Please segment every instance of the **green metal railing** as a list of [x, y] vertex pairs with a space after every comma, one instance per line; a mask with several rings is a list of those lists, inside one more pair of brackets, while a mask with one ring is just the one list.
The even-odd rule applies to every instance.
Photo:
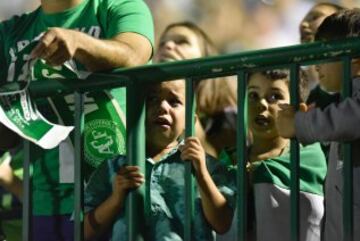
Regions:
[[[345, 66], [344, 76], [346, 80], [350, 79], [350, 59], [358, 56], [360, 52], [360, 41], [355, 38], [340, 42], [313, 43], [306, 45], [301, 45], [221, 56], [139, 67], [130, 69], [119, 70], [109, 74], [93, 74], [85, 80], [63, 79], [47, 81], [35, 82], [30, 85], [30, 90], [34, 98], [38, 98], [55, 95], [64, 95], [70, 93], [76, 93], [76, 109], [75, 124], [76, 128], [75, 161], [75, 241], [83, 240], [83, 225], [82, 212], [83, 192], [81, 162], [83, 155], [82, 141], [84, 121], [82, 92], [126, 86], [127, 88], [127, 149], [128, 159], [132, 165], [139, 165], [144, 173], [144, 163], [145, 157], [144, 144], [144, 95], [142, 86], [146, 83], [178, 79], [186, 79], [187, 102], [186, 107], [186, 136], [190, 136], [194, 133], [193, 128], [194, 101], [193, 88], [193, 82], [200, 79], [233, 75], [238, 75], [238, 133], [237, 144], [238, 162], [237, 181], [238, 195], [237, 202], [238, 224], [238, 240], [246, 240], [246, 209], [247, 205], [246, 186], [246, 165], [247, 155], [245, 151], [240, 151], [246, 149], [246, 138], [245, 102], [247, 75], [248, 71], [261, 70], [267, 68], [288, 68], [291, 72], [291, 104], [298, 105], [297, 86], [299, 65], [310, 65], [315, 63], [342, 60]], [[291, 146], [291, 216], [291, 240], [299, 240], [299, 154], [298, 143], [292, 139]], [[127, 203], [127, 219], [129, 223], [129, 241], [144, 240], [140, 234], [142, 221], [138, 217], [143, 217], [144, 195], [144, 188], [130, 194]], [[344, 167], [345, 176], [344, 213], [344, 226], [345, 240], [352, 240], [352, 172], [350, 146], [346, 144], [345, 153], [346, 159]], [[191, 241], [193, 209], [193, 183], [190, 165], [187, 165], [185, 178], [187, 191], [186, 202], [186, 223], [184, 233], [185, 240]], [[30, 180], [29, 175], [24, 175], [24, 216], [23, 241], [29, 240], [28, 234], [30, 227], [29, 218], [31, 205], [30, 200]], [[344, 81], [345, 97], [351, 94], [350, 81]], [[24, 168], [27, 170], [30, 159], [28, 155]], [[25, 146], [30, 150], [30, 145]]]

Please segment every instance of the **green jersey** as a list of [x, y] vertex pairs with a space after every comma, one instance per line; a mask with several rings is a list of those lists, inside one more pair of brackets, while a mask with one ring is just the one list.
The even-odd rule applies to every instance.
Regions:
[[[257, 237], [258, 240], [290, 240], [290, 224], [289, 220], [290, 208], [290, 153], [286, 150], [281, 156], [274, 158], [256, 162], [253, 163], [252, 171], [252, 179], [254, 187]], [[320, 241], [321, 227], [324, 211], [324, 193], [323, 188], [325, 176], [327, 171], [325, 158], [318, 143], [300, 148], [300, 168], [299, 179], [300, 189], [299, 198], [300, 206], [299, 210], [300, 234], [300, 240], [316, 241]]]
[[[143, 0], [83, 0], [80, 4], [63, 12], [52, 14], [45, 14], [41, 7], [30, 13], [15, 17], [0, 24], [0, 63], [3, 68], [0, 72], [2, 82], [22, 81], [26, 78], [30, 62], [30, 54], [37, 41], [49, 27], [60, 27], [77, 30], [88, 34], [96, 38], [109, 39], [122, 32], [133, 32], [141, 34], [153, 42], [153, 29], [151, 15]], [[101, 161], [125, 152], [125, 89], [121, 88], [113, 90], [89, 93], [85, 94], [85, 128], [84, 132], [85, 140], [84, 148], [86, 161], [89, 165], [96, 167]], [[37, 149], [33, 172], [33, 193], [34, 215], [70, 214], [73, 209], [74, 160], [73, 155], [74, 148], [72, 138], [68, 138], [57, 147], [50, 150]], [[63, 97], [52, 97], [38, 101], [37, 106], [41, 113], [49, 120], [56, 123], [66, 125], [73, 125], [74, 99], [73, 94]], [[59, 67], [51, 67], [41, 60], [35, 63], [33, 71], [34, 81], [56, 78], [80, 78], [85, 67], [72, 60]]]

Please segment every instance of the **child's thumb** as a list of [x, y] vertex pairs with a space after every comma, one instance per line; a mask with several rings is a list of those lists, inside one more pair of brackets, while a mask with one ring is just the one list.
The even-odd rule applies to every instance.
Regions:
[[307, 107], [306, 103], [300, 103], [299, 106], [299, 111], [303, 112], [307, 112], [308, 110], [308, 105]]

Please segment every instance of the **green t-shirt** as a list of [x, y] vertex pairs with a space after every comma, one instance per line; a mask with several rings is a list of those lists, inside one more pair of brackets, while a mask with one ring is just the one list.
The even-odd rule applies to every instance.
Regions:
[[[307, 192], [323, 196], [324, 194], [323, 188], [327, 167], [325, 158], [318, 143], [306, 146], [300, 146], [300, 170], [299, 174], [300, 182], [300, 191]], [[253, 163], [253, 184], [262, 183], [271, 183], [276, 185], [285, 189], [290, 189], [290, 152], [285, 150], [282, 155], [276, 158], [268, 159], [264, 161], [258, 161]]]
[[[145, 3], [141, 0], [84, 0], [77, 6], [57, 14], [46, 14], [42, 11], [41, 7], [30, 13], [14, 17], [0, 25], [0, 63], [3, 68], [0, 72], [1, 81], [20, 81], [25, 78], [28, 67], [29, 54], [35, 45], [37, 40], [49, 27], [60, 27], [78, 30], [99, 39], [108, 39], [122, 32], [134, 32], [145, 36], [153, 45], [153, 28], [151, 14]], [[85, 103], [85, 157], [89, 166], [96, 166], [103, 160], [125, 152], [125, 88], [115, 89], [116, 90], [95, 92], [86, 94]], [[33, 202], [35, 215], [71, 214], [73, 207], [73, 142], [68, 139], [52, 150], [37, 150], [33, 173]], [[73, 125], [74, 97], [70, 95], [63, 97], [52, 97], [36, 102], [40, 111], [48, 120], [56, 123], [68, 125]], [[50, 67], [43, 61], [37, 61], [34, 68], [34, 81], [56, 78], [78, 78], [84, 66], [74, 61], [68, 61], [66, 66], [56, 67]]]

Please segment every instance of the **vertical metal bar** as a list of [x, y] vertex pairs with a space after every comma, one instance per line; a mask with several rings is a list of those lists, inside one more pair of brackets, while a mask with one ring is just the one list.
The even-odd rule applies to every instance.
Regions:
[[75, 151], [74, 180], [74, 205], [75, 209], [74, 214], [74, 241], [82, 241], [84, 236], [83, 215], [83, 203], [84, 192], [83, 177], [82, 160], [84, 160], [84, 154], [83, 149], [84, 142], [83, 138], [84, 124], [84, 97], [82, 93], [75, 92], [75, 113], [74, 117], [75, 129]]
[[32, 196], [31, 194], [32, 186], [30, 170], [31, 163], [32, 145], [29, 141], [25, 140], [24, 141], [24, 151], [23, 174], [23, 204], [22, 211], [22, 240], [25, 241], [30, 241], [32, 240], [31, 229], [31, 222], [30, 222], [32, 214]]
[[248, 76], [245, 71], [241, 71], [238, 73], [237, 84], [237, 97], [238, 114], [237, 121], [237, 141], [236, 145], [237, 161], [237, 188], [238, 192], [237, 197], [237, 240], [242, 241], [247, 241], [247, 203], [248, 199], [247, 192], [247, 174], [246, 167], [248, 158], [247, 153], [247, 100], [246, 96], [247, 80]]
[[[192, 241], [192, 224], [194, 216], [194, 182], [192, 174], [192, 167], [191, 162], [186, 162], [185, 165], [185, 216], [184, 239], [186, 241]], [[186, 80], [186, 112], [185, 119], [186, 127], [185, 136], [188, 137], [193, 136], [194, 134], [195, 109], [193, 85], [193, 80], [190, 78]]]
[[[349, 241], [353, 241], [353, 180], [353, 170], [352, 157], [351, 152], [352, 152], [350, 143], [343, 143], [342, 145], [344, 165], [343, 163], [343, 225], [344, 235], [343, 240]], [[352, 94], [351, 61], [351, 57], [345, 57], [342, 59], [343, 67], [342, 96], [342, 98], [350, 97]]]
[[[126, 117], [127, 125], [127, 163], [130, 165], [134, 165], [139, 166], [142, 173], [145, 174], [145, 89], [134, 81], [128, 82], [127, 91], [127, 119]], [[144, 240], [144, 226], [145, 222], [144, 217], [144, 207], [145, 185], [142, 185], [141, 187], [129, 193], [126, 204], [126, 216], [128, 227], [128, 241], [140, 241]]]
[[[291, 239], [289, 240], [295, 241], [299, 240], [299, 180], [299, 163], [300, 159], [299, 150], [299, 144], [297, 140], [293, 139], [292, 138], [290, 146], [291, 168], [291, 179], [290, 188], [291, 210]], [[290, 104], [298, 108], [299, 104], [299, 94], [298, 90], [299, 76], [299, 67], [296, 63], [290, 66]]]

